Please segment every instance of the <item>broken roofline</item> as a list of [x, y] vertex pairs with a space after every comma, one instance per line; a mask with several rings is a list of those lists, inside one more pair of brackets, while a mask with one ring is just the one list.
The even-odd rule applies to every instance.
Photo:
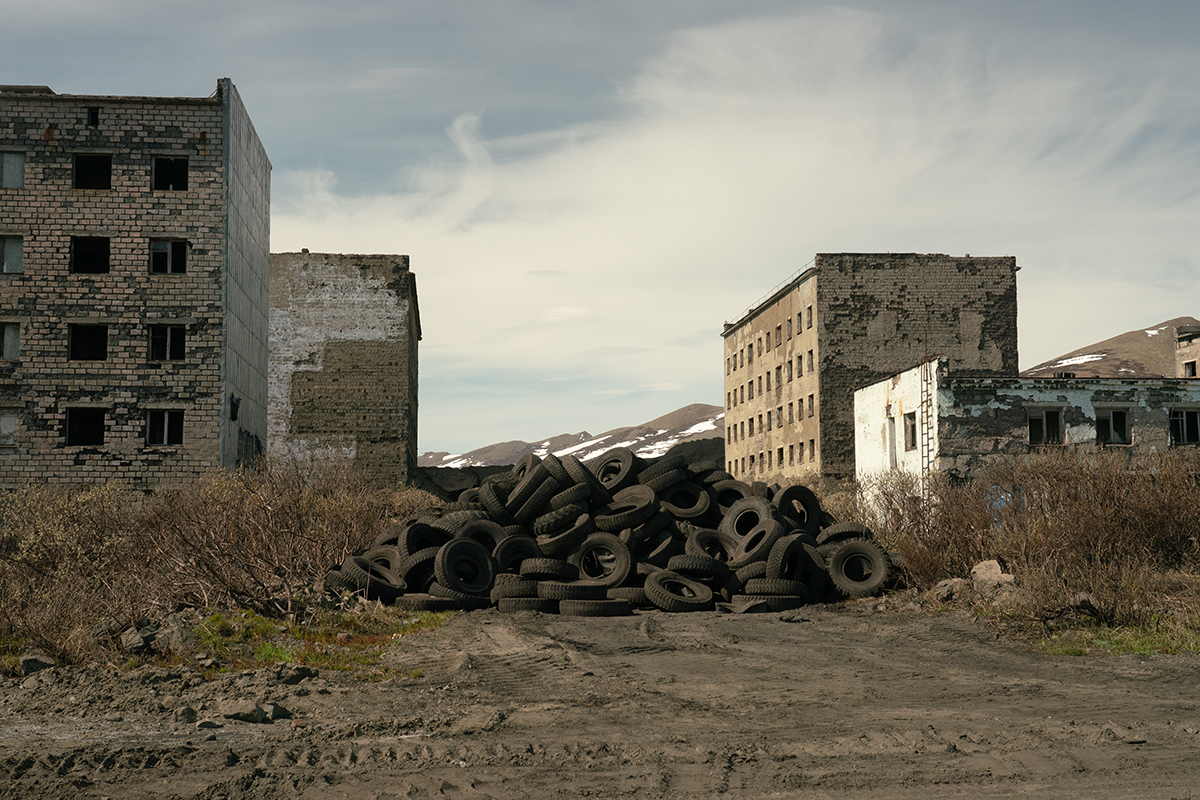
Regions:
[[160, 105], [221, 104], [220, 89], [221, 82], [229, 79], [223, 78], [217, 82], [217, 89], [210, 95], [203, 97], [193, 97], [177, 96], [169, 97], [147, 96], [58, 94], [46, 86], [0, 85], [0, 96], [17, 100], [26, 98], [40, 102], [56, 102], [85, 104], [112, 103], [142, 103]]

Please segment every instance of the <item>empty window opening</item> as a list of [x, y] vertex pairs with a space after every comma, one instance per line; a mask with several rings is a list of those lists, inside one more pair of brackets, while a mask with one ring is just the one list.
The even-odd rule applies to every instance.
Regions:
[[765, 470], [764, 453], [760, 451], [759, 456], [759, 472], [763, 472]]
[[746, 363], [752, 364], [754, 356], [754, 347], [752, 343], [746, 347], [746, 351], [747, 355]]
[[185, 359], [186, 343], [186, 328], [182, 326], [154, 325], [149, 328], [149, 361], [180, 361]]
[[778, 467], [783, 467], [783, 447], [779, 447], [777, 450], [777, 454], [776, 463]]
[[188, 158], [153, 157], [153, 169], [152, 188], [156, 190], [164, 190], [183, 191], [188, 189]]
[[815, 395], [809, 394], [807, 400], [807, 417], [813, 417], [815, 413]]
[[104, 444], [105, 432], [105, 410], [101, 408], [67, 408], [66, 413], [65, 432], [66, 446], [100, 446]]
[[727, 409], [731, 408], [731, 393], [727, 391], [726, 402], [726, 407]]
[[775, 346], [777, 347], [781, 346], [782, 342], [782, 325], [777, 325], [775, 329]]
[[107, 359], [107, 325], [71, 324], [69, 328], [69, 336], [68, 357], [70, 361], [103, 361]]
[[791, 318], [789, 317], [786, 324], [786, 333], [788, 341], [792, 338], [792, 332], [793, 330]]
[[814, 368], [814, 350], [807, 350], [807, 370], [811, 373]]
[[779, 406], [776, 410], [776, 423], [777, 427], [782, 427], [783, 423], [783, 407]]
[[184, 410], [151, 410], [147, 412], [146, 443], [150, 446], [177, 445], [183, 444]]
[[748, 419], [749, 425], [749, 435], [752, 436], [754, 435], [754, 418], [752, 417]]
[[793, 403], [789, 402], [787, 407], [788, 411], [788, 423], [794, 423], [794, 416]]
[[1197, 361], [1193, 360], [1193, 361], [1184, 362], [1183, 369], [1185, 379], [1186, 378], [1193, 378], [1197, 377]]
[[1097, 410], [1096, 429], [1097, 443], [1101, 445], [1125, 445], [1131, 443], [1128, 426], [1128, 416], [1125, 410]]
[[779, 389], [782, 384], [782, 373], [783, 369], [782, 365], [775, 367], [775, 376], [776, 388]]
[[0, 154], [0, 188], [24, 188], [25, 152], [5, 152]]
[[2, 353], [0, 357], [6, 360], [14, 360], [20, 358], [20, 329], [21, 327], [19, 323], [2, 323]]
[[811, 329], [813, 324], [813, 308], [811, 305], [806, 308], [806, 328]]
[[766, 451], [766, 467], [771, 469], [772, 465], [772, 455], [771, 451]]
[[753, 472], [755, 468], [755, 456], [750, 454], [749, 459], [749, 471]]
[[772, 430], [772, 412], [767, 410], [766, 417], [766, 430], [768, 431]]
[[727, 444], [732, 443], [732, 439], [731, 426], [727, 426]]
[[1061, 411], [1052, 409], [1033, 409], [1028, 412], [1029, 445], [1056, 445], [1062, 443], [1061, 426]]
[[917, 424], [915, 412], [910, 412], [903, 415], [905, 442], [905, 450], [909, 451], [917, 449]]
[[763, 415], [759, 413], [757, 423], [758, 421], [758, 429], [761, 435], [763, 428]]
[[793, 379], [793, 364], [790, 359], [787, 363], [787, 381], [792, 383]]
[[17, 443], [16, 438], [19, 422], [18, 412], [11, 410], [0, 411], [0, 447], [15, 447]]
[[761, 374], [757, 379], [758, 383], [757, 388], [760, 395], [762, 394], [763, 388], [763, 377]]
[[766, 391], [770, 392], [771, 388], [771, 373], [768, 371], [766, 374]]
[[795, 445], [791, 444], [788, 447], [788, 466], [794, 465], [795, 461]]
[[809, 439], [809, 459], [810, 463], [815, 462], [816, 450], [815, 439]]
[[98, 127], [99, 123], [100, 107], [87, 107], [87, 127]]
[[78, 237], [72, 236], [71, 241], [70, 272], [77, 274], [103, 274], [110, 272], [110, 239], [106, 237]]
[[752, 400], [754, 397], [754, 386], [753, 379], [747, 383], [748, 391], [748, 398]]
[[1170, 421], [1170, 432], [1172, 445], [1187, 445], [1200, 444], [1200, 411], [1194, 410], [1177, 410], [1172, 411]]
[[757, 340], [757, 355], [761, 357], [763, 350], [763, 340], [761, 336]]
[[74, 180], [73, 185], [75, 189], [95, 189], [106, 190], [111, 189], [111, 178], [112, 156], [107, 154], [75, 154], [74, 159]]
[[731, 370], [730, 367], [730, 360], [727, 356], [726, 361], [726, 374], [729, 375]]
[[800, 377], [804, 376], [803, 356], [799, 355], [796, 358], [796, 368], [797, 376]]
[[0, 257], [3, 261], [3, 273], [23, 273], [23, 238], [16, 236], [5, 236], [0, 238]]
[[184, 240], [157, 240], [150, 243], [150, 272], [154, 274], [181, 274], [186, 273], [188, 250], [188, 242]]
[[746, 401], [745, 390], [745, 386], [739, 387], [740, 393], [740, 403], [745, 403]]
[[741, 428], [739, 438], [743, 440], [746, 436], [745, 422], [743, 420], [741, 423]]

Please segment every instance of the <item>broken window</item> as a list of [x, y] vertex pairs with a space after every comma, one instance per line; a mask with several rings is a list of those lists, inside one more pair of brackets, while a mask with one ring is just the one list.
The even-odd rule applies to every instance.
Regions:
[[758, 393], [761, 395], [763, 391], [763, 376], [759, 375], [757, 379], [758, 381], [758, 387], [757, 385]]
[[790, 359], [787, 363], [787, 381], [792, 383], [793, 377], [793, 365]]
[[763, 415], [759, 413], [758, 418], [758, 429], [761, 434], [763, 430]]
[[1097, 409], [1096, 429], [1097, 445], [1126, 445], [1131, 443], [1128, 425], [1128, 413], [1123, 410], [1111, 410]]
[[783, 368], [781, 365], [776, 367], [775, 371], [775, 375], [776, 385], [777, 389], [781, 387], [782, 383], [782, 372]]
[[790, 424], [794, 422], [794, 418], [793, 403], [789, 402], [787, 407], [788, 411], [788, 423]]
[[1176, 409], [1171, 411], [1170, 424], [1171, 445], [1187, 445], [1200, 444], [1200, 411], [1194, 410]]
[[749, 392], [748, 393], [748, 398], [752, 400], [754, 397], [754, 386], [753, 379], [747, 383]]
[[740, 398], [739, 403], [745, 403], [746, 401], [745, 390], [745, 386], [739, 387], [740, 393]]
[[0, 257], [3, 261], [2, 273], [23, 273], [23, 239], [19, 236], [2, 236], [0, 240]]
[[1062, 443], [1061, 424], [1061, 411], [1054, 409], [1031, 409], [1028, 411], [1029, 439], [1030, 445], [1057, 445]]
[[17, 445], [16, 436], [19, 423], [18, 411], [11, 409], [0, 410], [0, 447], [13, 447]]
[[70, 324], [68, 330], [68, 360], [73, 361], [103, 361], [107, 359], [107, 325], [79, 324]]
[[799, 355], [796, 358], [796, 370], [798, 378], [804, 376], [803, 356]]
[[813, 324], [813, 308], [811, 305], [806, 308], [806, 327], [811, 329]]
[[160, 325], [154, 325], [149, 328], [149, 361], [180, 361], [185, 359], [186, 341], [186, 326]]
[[747, 355], [746, 363], [752, 364], [754, 356], [754, 348], [752, 343], [745, 348]]
[[777, 325], [775, 329], [775, 340], [774, 342], [776, 347], [781, 346], [782, 342], [782, 325]]
[[101, 408], [66, 408], [65, 436], [66, 446], [100, 446], [104, 444], [105, 424], [105, 410]]
[[20, 323], [2, 323], [2, 353], [0, 356], [5, 360], [14, 360], [20, 357]]
[[2, 152], [0, 156], [0, 188], [24, 188], [25, 152]]
[[727, 426], [727, 444], [732, 443], [732, 439], [731, 426]]
[[809, 459], [810, 463], [815, 462], [816, 448], [815, 443], [815, 439], [809, 439]]
[[1183, 369], [1183, 377], [1188, 378], [1193, 378], [1197, 377], [1197, 361], [1193, 360], [1192, 361], [1184, 362]]
[[741, 428], [740, 432], [739, 439], [744, 439], [746, 436], [745, 421], [741, 421]]
[[188, 158], [154, 157], [152, 171], [152, 189], [157, 190], [164, 190], [183, 191], [188, 189]]
[[771, 451], [766, 451], [766, 467], [771, 469], [772, 465], [772, 455]]
[[108, 154], [75, 154], [74, 159], [74, 167], [73, 188], [78, 189], [97, 189], [106, 190], [111, 189], [111, 178], [112, 156]]
[[795, 461], [795, 445], [789, 443], [788, 448], [788, 466], [794, 465]]
[[789, 341], [792, 337], [792, 322], [789, 316], [786, 325], [787, 338]]
[[76, 274], [103, 274], [110, 272], [110, 239], [106, 237], [82, 236], [71, 236], [70, 272]]
[[150, 242], [150, 273], [155, 274], [181, 274], [186, 273], [188, 250], [188, 242], [184, 240], [155, 240]]
[[766, 380], [766, 391], [770, 393], [771, 387], [771, 374], [769, 370], [765, 374]]
[[757, 355], [761, 357], [763, 350], [763, 341], [762, 337], [758, 337], [757, 342]]
[[798, 449], [798, 463], [804, 464], [804, 460], [805, 446], [803, 440], [797, 445]]
[[917, 425], [915, 412], [910, 412], [903, 415], [905, 438], [905, 447], [906, 451], [915, 450], [917, 447]]
[[814, 368], [814, 350], [807, 350], [807, 368], [809, 372], [812, 372]]
[[146, 435], [146, 445], [151, 446], [178, 445], [183, 443], [183, 432], [184, 410], [151, 410], [147, 412]]
[[772, 412], [767, 410], [766, 415], [766, 430], [768, 431], [772, 430]]
[[755, 467], [755, 456], [750, 454], [749, 459], [749, 468], [752, 473]]
[[87, 107], [87, 127], [99, 127], [99, 121], [100, 107]]
[[759, 457], [759, 472], [763, 472], [765, 470], [764, 453], [760, 450]]
[[783, 448], [782, 446], [777, 449], [777, 461], [776, 459], [777, 466], [781, 468], [783, 465]]
[[807, 417], [813, 417], [815, 413], [815, 395], [809, 393], [807, 400]]
[[749, 420], [749, 435], [752, 436], [754, 435], [754, 418], [750, 416]]
[[777, 407], [776, 412], [776, 425], [781, 428], [783, 424], [783, 409], [782, 405]]

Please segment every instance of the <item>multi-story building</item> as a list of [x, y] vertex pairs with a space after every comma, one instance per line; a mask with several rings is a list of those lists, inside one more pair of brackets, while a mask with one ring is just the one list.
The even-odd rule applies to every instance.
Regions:
[[854, 391], [931, 358], [946, 357], [956, 374], [966, 377], [1017, 374], [1016, 264], [1014, 257], [955, 257], [937, 254], [818, 254], [810, 266], [724, 329], [726, 459], [728, 471], [743, 480], [795, 480], [813, 473], [844, 478], [855, 473]]
[[200, 98], [59, 95], [46, 87], [0, 86], [0, 250], [3, 254], [0, 293], [3, 350], [0, 362], [0, 487], [36, 480], [83, 484], [115, 478], [143, 486], [181, 482], [217, 467], [233, 468], [262, 450], [267, 433], [267, 375], [270, 163], [233, 83], [221, 78], [213, 96]]

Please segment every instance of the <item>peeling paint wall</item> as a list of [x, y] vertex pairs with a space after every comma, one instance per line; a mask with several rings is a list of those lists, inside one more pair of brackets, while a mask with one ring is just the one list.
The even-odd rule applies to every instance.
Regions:
[[272, 455], [296, 453], [308, 456], [343, 455], [353, 458], [356, 468], [379, 483], [406, 483], [415, 470], [417, 421], [417, 343], [421, 336], [414, 278], [406, 255], [355, 255], [302, 253], [272, 254], [270, 291], [269, 442]]
[[[856, 475], [860, 480], [895, 469], [918, 474], [921, 470], [921, 456], [920, 441], [924, 427], [928, 426], [929, 446], [934, 454], [938, 452], [937, 425], [928, 425], [921, 413], [921, 367], [917, 367], [856, 391], [854, 395], [855, 421], [855, 455]], [[905, 417], [911, 413], [917, 426], [913, 447], [909, 448], [905, 434]], [[931, 397], [936, 397], [939, 372], [931, 368]]]

